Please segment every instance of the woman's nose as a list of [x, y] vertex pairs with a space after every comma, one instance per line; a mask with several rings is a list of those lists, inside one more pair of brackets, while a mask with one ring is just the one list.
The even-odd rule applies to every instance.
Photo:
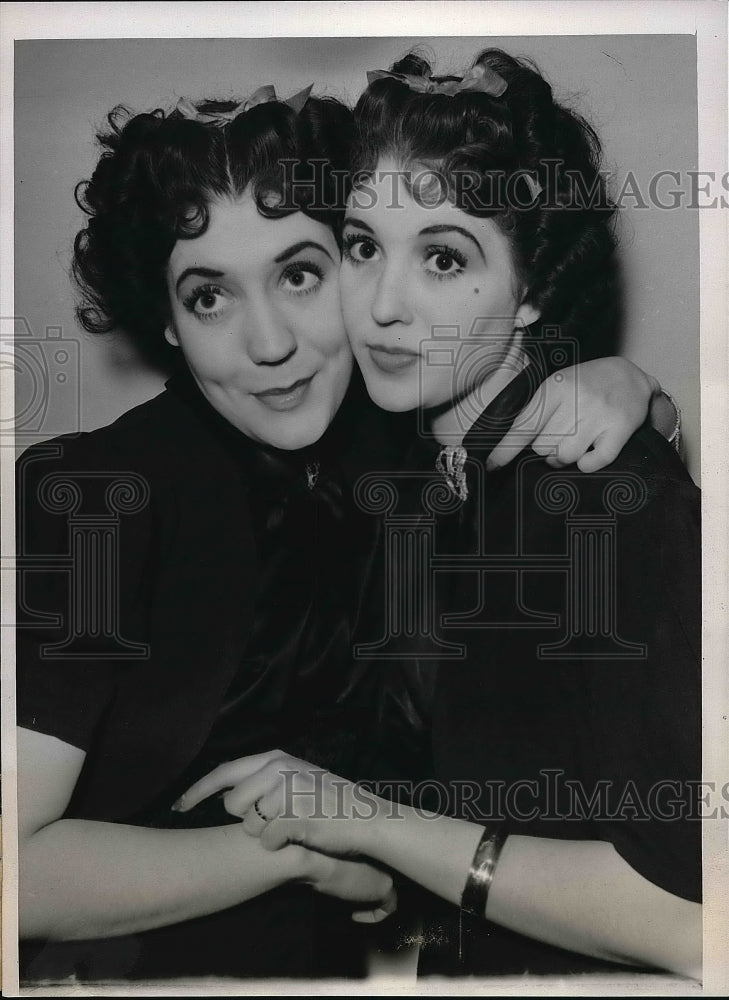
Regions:
[[284, 316], [280, 315], [268, 302], [250, 302], [246, 323], [246, 337], [249, 356], [254, 363], [264, 365], [279, 365], [286, 361], [297, 350], [297, 340]]
[[400, 268], [393, 263], [384, 267], [378, 280], [371, 308], [372, 316], [376, 323], [382, 326], [387, 326], [397, 322], [408, 324], [412, 322], [413, 316], [407, 302], [406, 289], [407, 278]]

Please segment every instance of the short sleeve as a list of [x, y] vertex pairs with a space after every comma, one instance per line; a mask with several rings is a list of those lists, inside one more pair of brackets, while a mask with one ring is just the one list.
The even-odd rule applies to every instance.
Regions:
[[[116, 673], [119, 667], [113, 636], [105, 635], [109, 625], [119, 623], [126, 601], [118, 591], [125, 586], [123, 562], [109, 557], [120, 553], [119, 522], [109, 515], [109, 490], [119, 461], [93, 444], [91, 434], [73, 438], [61, 438], [29, 449], [18, 459], [16, 480], [17, 570], [17, 622], [16, 691], [18, 725], [59, 739], [87, 751], [114, 694]], [[87, 560], [80, 547], [88, 545]]]

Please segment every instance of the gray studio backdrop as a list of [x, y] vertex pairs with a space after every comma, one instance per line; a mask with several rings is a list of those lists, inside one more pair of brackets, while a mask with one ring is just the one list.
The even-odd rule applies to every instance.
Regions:
[[[630, 171], [641, 193], [624, 197], [620, 229], [625, 291], [625, 324], [622, 352], [652, 373], [678, 398], [683, 409], [687, 459], [694, 478], [699, 476], [699, 272], [698, 212], [686, 206], [690, 182], [686, 172], [697, 167], [696, 47], [693, 36], [642, 36], [585, 36], [581, 37], [236, 39], [53, 40], [16, 42], [15, 62], [15, 308], [18, 342], [24, 345], [16, 364], [17, 405], [23, 441], [105, 424], [130, 407], [154, 395], [164, 382], [161, 374], [144, 367], [121, 333], [98, 339], [79, 331], [73, 315], [74, 298], [68, 275], [71, 243], [84, 218], [72, 199], [75, 183], [89, 176], [95, 161], [94, 132], [112, 106], [121, 102], [138, 111], [173, 106], [179, 96], [245, 96], [262, 84], [273, 83], [284, 97], [313, 82], [317, 91], [354, 102], [365, 83], [365, 70], [385, 68], [414, 45], [429, 45], [442, 72], [463, 70], [479, 49], [491, 44], [533, 59], [547, 76], [557, 94], [588, 117], [602, 137], [614, 190], [633, 187]], [[675, 188], [684, 192], [684, 205], [674, 209], [640, 205], [641, 196], [650, 202], [651, 180], [662, 171], [679, 171], [679, 181], [664, 175], [653, 192], [669, 206], [677, 199], [668, 193]]]

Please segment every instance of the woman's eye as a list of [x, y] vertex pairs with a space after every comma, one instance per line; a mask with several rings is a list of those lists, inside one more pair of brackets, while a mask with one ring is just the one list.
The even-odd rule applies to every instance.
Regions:
[[297, 262], [288, 266], [282, 274], [281, 283], [285, 290], [297, 294], [307, 294], [316, 290], [322, 283], [324, 276], [323, 270], [317, 265], [312, 262]]
[[465, 268], [467, 261], [464, 255], [455, 249], [446, 247], [429, 247], [426, 252], [425, 263], [425, 268], [428, 273], [438, 278], [454, 276], [462, 272]]
[[227, 301], [227, 297], [221, 288], [217, 286], [209, 285], [199, 287], [193, 290], [183, 301], [184, 306], [191, 312], [201, 319], [208, 319], [217, 317], [225, 308]]
[[359, 236], [350, 235], [345, 237], [343, 247], [343, 252], [345, 257], [349, 262], [356, 263], [366, 263], [375, 259], [378, 253], [377, 244], [370, 238]]

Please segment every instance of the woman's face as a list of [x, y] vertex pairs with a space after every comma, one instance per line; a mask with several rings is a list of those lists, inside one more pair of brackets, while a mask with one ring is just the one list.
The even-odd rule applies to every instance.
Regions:
[[208, 229], [197, 238], [176, 242], [167, 266], [167, 283], [172, 320], [165, 334], [169, 342], [180, 347], [198, 386], [211, 405], [235, 427], [254, 440], [276, 448], [290, 450], [305, 447], [317, 441], [330, 424], [345, 395], [352, 369], [351, 353], [344, 331], [338, 284], [339, 249], [330, 229], [299, 212], [274, 221], [261, 216], [247, 191], [241, 198], [211, 203]]
[[536, 311], [523, 302], [507, 238], [492, 220], [472, 217], [446, 201], [429, 207], [411, 198], [395, 162], [381, 161], [370, 182], [354, 191], [348, 204], [344, 232], [344, 247], [340, 281], [345, 322], [352, 348], [373, 401], [388, 411], [440, 407], [469, 393], [503, 363], [514, 341], [515, 329], [536, 320]]

